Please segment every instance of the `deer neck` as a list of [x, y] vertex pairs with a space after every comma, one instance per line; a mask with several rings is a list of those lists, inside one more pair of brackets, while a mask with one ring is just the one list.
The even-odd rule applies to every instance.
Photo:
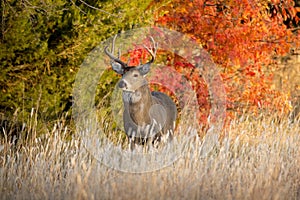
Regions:
[[130, 115], [130, 116], [135, 123], [139, 125], [148, 124], [152, 123], [149, 115], [149, 110], [151, 107], [153, 103], [153, 101], [150, 90], [148, 87], [148, 85], [144, 85], [134, 92], [131, 93], [131, 97], [128, 102], [128, 108]]

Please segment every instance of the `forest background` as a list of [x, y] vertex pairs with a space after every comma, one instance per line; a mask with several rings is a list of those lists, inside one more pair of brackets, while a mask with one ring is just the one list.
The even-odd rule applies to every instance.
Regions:
[[[131, 1], [124, 0], [1, 0], [0, 61], [0, 195], [2, 199], [121, 199], [239, 199], [300, 199], [300, 143], [299, 111], [300, 107], [300, 2], [296, 0], [148, 0]], [[219, 139], [205, 157], [202, 153], [205, 134], [190, 141], [186, 144], [181, 156], [169, 166], [167, 165], [158, 170], [145, 173], [124, 173], [102, 163], [87, 150], [75, 131], [74, 121], [72, 117], [73, 91], [76, 76], [82, 63], [89, 53], [102, 42], [118, 33], [122, 33], [143, 27], [163, 27], [186, 34], [196, 43], [210, 54], [217, 66], [226, 91], [226, 121]], [[95, 102], [103, 126], [117, 147], [109, 150], [123, 149], [126, 139], [125, 134], [116, 127], [112, 118], [110, 104], [110, 97], [119, 78], [108, 66], [102, 66], [107, 68], [99, 80]], [[166, 65], [186, 77], [196, 93], [199, 107], [199, 124], [206, 124], [210, 107], [210, 99], [207, 84], [188, 60], [169, 52], [158, 51], [158, 58], [166, 58]], [[185, 132], [192, 132], [189, 126], [192, 122], [180, 118], [184, 125], [175, 133], [184, 136]], [[108, 155], [105, 159], [117, 166], [123, 163], [120, 160]], [[142, 55], [139, 50], [129, 52], [135, 62]], [[134, 166], [131, 161], [129, 167], [149, 167], [147, 166]], [[170, 92], [165, 88], [161, 87], [162, 92]], [[163, 74], [157, 73], [161, 79]]]
[[[280, 112], [289, 113], [299, 106], [299, 59], [298, 55], [299, 41], [299, 1], [256, 0], [246, 1], [229, 1], [225, 0], [205, 1], [201, 0], [193, 1], [128, 1], [124, 0], [120, 1], [59, 1], [35, 0], [31, 1], [1, 1], [0, 62], [1, 71], [0, 86], [1, 90], [0, 103], [1, 119], [18, 122], [25, 122], [35, 111], [37, 115], [39, 123], [47, 126], [52, 124], [67, 112], [70, 114], [72, 103], [72, 90], [76, 74], [81, 64], [88, 53], [102, 41], [116, 33], [141, 27], [152, 26], [161, 26], [187, 34], [194, 38], [200, 45], [211, 54], [214, 61], [218, 64], [227, 91], [227, 109], [229, 118], [245, 110], [256, 113], [266, 109]], [[199, 77], [189, 76], [189, 64], [177, 58], [173, 58], [172, 66], [179, 72], [185, 74], [192, 84], [195, 91], [199, 94], [198, 100], [202, 105], [207, 104], [207, 97], [203, 97], [205, 88]], [[109, 74], [102, 84], [99, 98], [103, 97], [112, 88], [108, 86], [117, 80], [115, 74]], [[287, 64], [292, 58], [295, 64]]]

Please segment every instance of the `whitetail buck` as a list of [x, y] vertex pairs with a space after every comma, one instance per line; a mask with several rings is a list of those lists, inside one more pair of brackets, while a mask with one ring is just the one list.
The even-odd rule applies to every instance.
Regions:
[[161, 141], [162, 137], [168, 140], [172, 139], [176, 119], [177, 111], [175, 104], [170, 97], [163, 93], [156, 91], [151, 92], [147, 81], [144, 76], [149, 72], [151, 63], [153, 63], [156, 57], [157, 45], [152, 37], [151, 38], [153, 45], [149, 48], [144, 45], [144, 47], [151, 56], [151, 60], [143, 65], [141, 61], [139, 66], [130, 66], [122, 61], [120, 59], [120, 50], [118, 51], [118, 55], [116, 58], [114, 55], [115, 42], [117, 35], [113, 39], [111, 52], [108, 51], [107, 45], [104, 50], [111, 60], [112, 69], [117, 73], [122, 75], [122, 79], [118, 82], [118, 87], [122, 89], [123, 94], [122, 95], [124, 108], [123, 119], [124, 127], [126, 134], [129, 139], [129, 145], [131, 150], [135, 144], [141, 144], [143, 145], [150, 142], [155, 145]]

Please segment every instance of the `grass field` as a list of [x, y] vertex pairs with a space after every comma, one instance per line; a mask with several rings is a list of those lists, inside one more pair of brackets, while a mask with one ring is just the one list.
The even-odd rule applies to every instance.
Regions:
[[125, 173], [107, 167], [96, 160], [83, 146], [78, 138], [66, 139], [67, 128], [60, 123], [56, 124], [54, 128], [41, 137], [15, 145], [5, 139], [2, 139], [0, 149], [0, 193], [1, 199], [189, 199], [272, 199], [300, 199], [300, 130], [299, 121], [291, 122], [288, 118], [279, 120], [273, 117], [264, 117], [254, 120], [245, 116], [232, 122], [229, 127], [224, 130], [225, 135], [207, 156], [200, 156], [201, 146], [201, 139], [196, 139], [187, 144], [187, 148], [180, 158], [171, 165], [156, 171], [145, 173]]

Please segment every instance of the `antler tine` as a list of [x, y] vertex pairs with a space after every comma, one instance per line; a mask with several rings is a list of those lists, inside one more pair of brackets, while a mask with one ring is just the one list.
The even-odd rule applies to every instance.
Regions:
[[[117, 37], [117, 34], [116, 34], [113, 39], [112, 44], [112, 48], [111, 53], [113, 54], [115, 46], [115, 41]], [[118, 55], [118, 59], [119, 57], [121, 55]]]
[[155, 42], [154, 38], [152, 36], [150, 37], [154, 46], [153, 49], [154, 47], [154, 53], [156, 57], [156, 54], [158, 46], [158, 42]]
[[120, 65], [124, 68], [126, 67], [126, 63], [124, 63], [124, 62], [120, 60], [120, 53], [121, 55], [120, 48], [118, 52], [118, 57], [116, 57], [113, 55], [115, 46], [115, 41], [117, 37], [117, 34], [116, 34], [113, 39], [112, 44], [112, 51], [110, 52], [108, 51], [108, 47], [107, 45], [104, 49], [104, 52], [109, 56], [111, 60], [120, 64], [122, 64]]
[[[150, 38], [153, 44], [153, 47], [152, 46], [151, 44], [150, 48], [152, 48], [150, 49], [145, 45], [142, 46], [150, 53], [150, 54], [152, 58], [150, 58], [152, 59], [148, 62], [151, 63], [155, 60], [156, 56], [157, 49], [158, 47], [158, 43], [156, 43], [152, 36]], [[153, 51], [152, 49], [153, 48]]]

